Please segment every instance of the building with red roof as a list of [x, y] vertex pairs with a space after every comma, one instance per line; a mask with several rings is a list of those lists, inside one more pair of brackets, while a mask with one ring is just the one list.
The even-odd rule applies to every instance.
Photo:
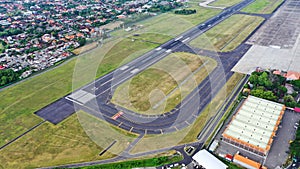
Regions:
[[295, 112], [300, 113], [300, 108], [299, 107], [295, 107], [294, 110]]
[[299, 80], [300, 78], [300, 73], [293, 71], [288, 71], [285, 77], [288, 79], [286, 80]]

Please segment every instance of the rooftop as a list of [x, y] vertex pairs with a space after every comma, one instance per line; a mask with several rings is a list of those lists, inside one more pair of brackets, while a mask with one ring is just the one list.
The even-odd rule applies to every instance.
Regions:
[[249, 96], [245, 101], [231, 121], [227, 127], [223, 134], [224, 137], [228, 137], [238, 142], [242, 142], [242, 143], [252, 147], [265, 150], [269, 150], [270, 146], [272, 142], [272, 137], [274, 136], [283, 114], [285, 109], [284, 105], [263, 99], [252, 96]]
[[213, 155], [206, 150], [204, 149], [196, 153], [192, 158], [200, 165], [206, 169], [226, 169], [227, 167], [227, 165], [226, 165], [218, 159]]
[[263, 166], [259, 163], [247, 158], [242, 156], [238, 154], [235, 154], [234, 157], [234, 162], [243, 162], [241, 163], [248, 165], [246, 166], [250, 166], [257, 169], [265, 169], [267, 168]]

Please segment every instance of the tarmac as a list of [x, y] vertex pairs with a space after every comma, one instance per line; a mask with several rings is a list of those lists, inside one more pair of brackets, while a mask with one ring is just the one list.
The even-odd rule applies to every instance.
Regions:
[[266, 69], [277, 69], [285, 71], [293, 71], [300, 72], [300, 67], [298, 64], [300, 60], [300, 1], [294, 0], [286, 0], [284, 3], [264, 25], [247, 41], [247, 44], [253, 45], [250, 49], [245, 55], [232, 70], [233, 71], [242, 73], [249, 74], [253, 71], [258, 67]]

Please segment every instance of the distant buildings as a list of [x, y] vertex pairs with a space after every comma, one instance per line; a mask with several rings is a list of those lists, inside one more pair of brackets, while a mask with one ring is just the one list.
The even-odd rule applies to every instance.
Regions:
[[127, 18], [130, 14], [143, 13], [150, 15], [149, 10], [155, 6], [155, 4], [162, 5], [170, 5], [171, 9], [177, 7], [175, 1], [155, 0], [121, 1], [111, 0], [105, 2], [101, 1], [80, 0], [56, 0], [58, 1], [48, 0], [16, 1], [4, 0], [0, 2], [0, 15], [0, 70], [5, 69], [11, 69], [16, 72], [19, 71], [31, 70], [23, 74], [21, 78], [29, 76], [33, 72], [45, 69], [60, 61], [65, 59], [73, 55], [72, 50], [84, 44], [85, 40], [94, 38], [94, 40], [104, 34], [102, 30], [108, 28], [103, 26], [115, 20]]

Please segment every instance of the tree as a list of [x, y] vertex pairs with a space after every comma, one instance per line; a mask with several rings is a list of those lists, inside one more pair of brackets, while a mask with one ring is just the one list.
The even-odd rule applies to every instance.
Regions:
[[263, 92], [263, 94], [262, 98], [269, 100], [276, 101], [277, 101], [278, 97], [277, 99], [277, 95], [276, 97], [273, 92], [269, 91], [267, 91]]
[[258, 83], [260, 86], [264, 86], [267, 80], [268, 80], [268, 76], [266, 72], [264, 72], [259, 76], [258, 77]]
[[294, 96], [289, 95], [285, 95], [287, 96], [284, 96], [284, 101], [287, 102], [291, 102], [295, 101], [293, 97]]
[[0, 70], [0, 86], [2, 86], [15, 81], [19, 79], [18, 78], [22, 72], [15, 72], [11, 69], [3, 69], [5, 70]]
[[300, 80], [295, 80], [290, 82], [294, 87], [293, 88], [298, 91], [300, 91]]
[[273, 89], [273, 83], [271, 81], [267, 79], [264, 83], [264, 86], [268, 89], [270, 90]]
[[297, 104], [294, 98], [292, 98], [294, 97], [290, 95], [286, 95], [284, 98], [285, 105], [288, 107], [290, 107], [294, 108]]
[[1, 81], [0, 85], [2, 86], [8, 83], [7, 78], [7, 76], [3, 76], [1, 77]]
[[256, 97], [257, 97], [269, 100], [276, 101], [277, 101], [278, 97], [277, 99], [277, 95], [276, 97], [273, 92], [269, 91], [265, 91], [261, 89], [257, 88], [259, 89], [255, 89], [250, 92], [250, 94]]
[[278, 91], [278, 95], [280, 96], [284, 96], [287, 92], [288, 91], [286, 87], [284, 86], [279, 86], [277, 87]]
[[78, 42], [80, 45], [81, 46], [82, 46], [86, 44], [86, 39], [84, 38], [78, 38]]
[[262, 98], [263, 94], [264, 91], [260, 89], [255, 89], [251, 90], [250, 94], [256, 97]]
[[249, 79], [249, 82], [255, 86], [258, 84], [258, 75], [254, 74], [252, 74]]

